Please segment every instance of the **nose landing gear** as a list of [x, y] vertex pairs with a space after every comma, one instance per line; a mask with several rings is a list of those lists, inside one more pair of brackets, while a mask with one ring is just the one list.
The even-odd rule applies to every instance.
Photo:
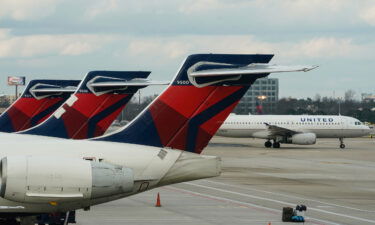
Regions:
[[339, 145], [341, 149], [344, 149], [346, 147], [343, 141], [343, 138], [339, 138], [340, 144], [341, 145]]

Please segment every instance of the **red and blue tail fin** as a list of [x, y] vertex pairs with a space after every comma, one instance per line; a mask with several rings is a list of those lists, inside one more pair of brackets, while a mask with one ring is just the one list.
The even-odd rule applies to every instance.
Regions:
[[16, 132], [31, 128], [41, 123], [47, 118], [65, 102], [76, 89], [80, 81], [78, 80], [31, 80], [25, 89], [21, 97], [14, 102], [0, 117], [0, 132]]
[[131, 143], [145, 145], [160, 147], [168, 147], [193, 152], [200, 153], [223, 122], [237, 104], [253, 82], [258, 78], [267, 76], [269, 73], [255, 74], [252, 76], [233, 75], [231, 74], [223, 76], [192, 76], [194, 72], [233, 69], [241, 68], [253, 63], [268, 63], [274, 55], [240, 55], [218, 54], [198, 54], [190, 56], [186, 59], [171, 85], [156, 99], [137, 117], [133, 121], [120, 131], [93, 140]]
[[257, 79], [266, 76], [270, 73], [277, 72], [308, 71], [314, 67], [294, 66], [279, 66], [267, 64], [274, 55], [259, 55], [205, 54], [190, 55], [183, 64], [172, 84], [137, 117], [122, 130], [93, 140], [130, 143], [160, 147], [167, 147], [199, 153], [205, 148], [212, 137], [234, 108], [250, 86]]
[[31, 129], [25, 131], [20, 133], [74, 139], [85, 139], [95, 137], [102, 135], [116, 118], [137, 90], [148, 85], [146, 78], [149, 76], [150, 72], [138, 71], [93, 71], [88, 73], [84, 79], [80, 84], [77, 90], [58, 110], [43, 123]]

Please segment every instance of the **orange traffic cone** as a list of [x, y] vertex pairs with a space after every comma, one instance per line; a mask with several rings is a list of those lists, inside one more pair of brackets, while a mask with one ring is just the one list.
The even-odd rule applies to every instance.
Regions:
[[271, 222], [269, 222], [268, 225], [271, 225]]
[[155, 207], [161, 207], [160, 196], [159, 192], [157, 195], [157, 199]]

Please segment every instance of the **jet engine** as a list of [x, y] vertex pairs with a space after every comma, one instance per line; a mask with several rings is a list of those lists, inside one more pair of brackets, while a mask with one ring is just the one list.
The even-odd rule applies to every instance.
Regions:
[[288, 139], [287, 143], [289, 143], [301, 145], [311, 145], [316, 143], [316, 134], [312, 133], [298, 133], [293, 135], [289, 138]]
[[0, 162], [0, 177], [1, 181], [0, 196], [5, 199], [25, 203], [40, 203], [63, 202], [68, 202], [87, 199], [93, 199], [125, 193], [133, 191], [134, 181], [132, 169], [103, 162], [96, 162], [80, 159], [53, 157], [31, 156], [10, 156], [3, 158]]

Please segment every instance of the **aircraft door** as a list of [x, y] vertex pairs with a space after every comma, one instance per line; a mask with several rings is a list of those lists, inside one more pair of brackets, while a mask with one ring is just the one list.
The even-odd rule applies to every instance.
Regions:
[[339, 117], [340, 119], [340, 131], [339, 133], [341, 137], [345, 136], [345, 131], [347, 130], [348, 126], [348, 124], [344, 117]]

